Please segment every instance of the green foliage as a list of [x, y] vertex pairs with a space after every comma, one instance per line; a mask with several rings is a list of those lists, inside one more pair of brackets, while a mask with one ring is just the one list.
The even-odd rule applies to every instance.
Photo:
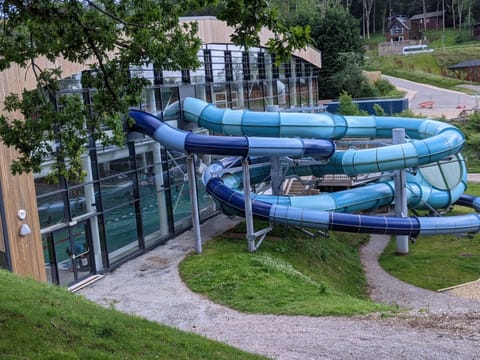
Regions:
[[368, 115], [368, 113], [364, 111], [360, 110], [358, 104], [354, 103], [351, 96], [347, 93], [343, 91], [339, 98], [339, 113], [343, 115]]
[[363, 62], [363, 52], [359, 22], [342, 6], [335, 3], [325, 8], [320, 6], [312, 8], [310, 12], [297, 14], [291, 21], [297, 24], [311, 27], [311, 35], [315, 46], [322, 52], [322, 68], [319, 73], [322, 85], [319, 89], [319, 97], [323, 99], [332, 98], [337, 98], [343, 89], [355, 97], [365, 97], [370, 95], [361, 92], [368, 91], [368, 86], [361, 73]]
[[[21, 96], [13, 94], [9, 97], [5, 105], [10, 114], [1, 117], [0, 136], [7, 145], [15, 147], [20, 153], [20, 158], [11, 166], [14, 173], [38, 171], [45, 156], [50, 155], [56, 159], [55, 173], [52, 178], [62, 176], [74, 180], [81, 176], [81, 158], [89, 137], [104, 144], [122, 145], [124, 141], [122, 114], [126, 114], [128, 107], [139, 104], [141, 91], [147, 84], [146, 79], [131, 77], [130, 67], [152, 64], [163, 70], [195, 69], [199, 65], [197, 55], [201, 42], [197, 35], [197, 23], [179, 23], [179, 15], [205, 7], [215, 6], [219, 18], [236, 29], [231, 39], [237, 44], [248, 47], [260, 45], [258, 33], [264, 25], [274, 33], [268, 44], [278, 56], [278, 61], [285, 60], [293, 49], [303, 48], [309, 40], [309, 29], [294, 25], [288, 26], [283, 23], [277, 10], [264, 0], [245, 2], [230, 0], [185, 0], [170, 2], [150, 0], [53, 1], [41, 0], [24, 2], [1, 2], [3, 19], [0, 35], [0, 71], [17, 63], [33, 73], [37, 81], [37, 89], [26, 91]], [[58, 80], [63, 76], [58, 69], [39, 68], [37, 60], [41, 55], [52, 61], [61, 58], [84, 65], [91, 72], [82, 77], [82, 87], [96, 89], [92, 104], [84, 105], [80, 99], [57, 99]], [[16, 117], [17, 110], [23, 115], [24, 119]], [[68, 117], [71, 122], [64, 121]], [[60, 109], [60, 115], [55, 114]]]
[[369, 302], [366, 290], [366, 282], [358, 255], [358, 246], [368, 239], [368, 235], [334, 233], [327, 238], [321, 236], [317, 238], [308, 237], [296, 230], [279, 225], [270, 232], [256, 253], [247, 253], [246, 242], [242, 240], [245, 229], [242, 223], [237, 228], [206, 244], [202, 256], [190, 255], [180, 265], [180, 271], [183, 279], [192, 290], [206, 295], [212, 300], [244, 312], [278, 314], [319, 316], [320, 315], [350, 315], [389, 310], [389, 307]]
[[373, 108], [374, 108], [375, 115], [380, 116], [385, 116], [386, 114], [384, 109], [378, 104], [374, 104]]
[[263, 357], [247, 353], [193, 334], [189, 334], [134, 316], [125, 314], [112, 309], [108, 310], [56, 286], [43, 284], [0, 270], [0, 358], [7, 359], [163, 359], [263, 359]]
[[377, 94], [377, 96], [388, 96], [392, 94], [396, 89], [395, 86], [385, 79], [378, 79], [374, 84], [375, 89]]
[[217, 16], [220, 19], [225, 20], [227, 24], [235, 29], [235, 33], [231, 37], [234, 43], [243, 45], [248, 48], [251, 47], [260, 46], [260, 39], [258, 34], [263, 26], [267, 26], [272, 31], [274, 36], [267, 41], [267, 45], [278, 57], [277, 62], [280, 63], [289, 57], [293, 50], [304, 48], [307, 43], [311, 42], [309, 25], [303, 27], [296, 25], [286, 25], [282, 20], [278, 8], [271, 6], [269, 1], [265, 0], [252, 0], [250, 1], [219, 1]]
[[470, 160], [479, 161], [480, 147], [480, 112], [475, 112], [469, 116], [465, 123], [466, 124], [462, 129], [464, 133], [466, 141], [467, 152]]

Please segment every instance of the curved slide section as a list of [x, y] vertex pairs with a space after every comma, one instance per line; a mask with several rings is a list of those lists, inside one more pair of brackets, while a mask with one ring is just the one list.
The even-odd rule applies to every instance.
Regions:
[[[407, 172], [406, 187], [406, 192], [409, 209], [442, 209], [447, 208], [465, 192], [467, 184], [466, 172], [463, 158], [459, 154], [446, 161], [437, 162], [432, 166], [420, 167], [416, 173]], [[393, 204], [395, 193], [393, 181], [384, 180], [348, 190], [304, 196], [278, 196], [251, 194], [254, 198], [274, 204], [299, 207], [306, 209], [351, 213], [374, 210], [382, 206]], [[216, 165], [216, 173], [221, 172], [225, 185], [239, 192], [243, 185], [239, 161], [234, 165], [230, 159], [224, 159], [220, 165]], [[268, 159], [255, 159], [255, 167], [250, 170], [250, 179], [252, 183], [264, 182], [270, 175], [270, 167]], [[287, 176], [302, 176], [316, 173], [312, 170], [322, 165], [310, 165], [305, 167], [299, 166], [290, 169], [286, 172]], [[450, 180], [450, 184], [446, 184], [447, 179], [443, 179], [444, 174], [449, 172], [458, 174]], [[437, 182], [437, 188], [431, 184], [432, 179]], [[451, 171], [452, 165], [458, 167]], [[217, 167], [221, 165], [221, 171]]]
[[[459, 216], [437, 217], [411, 217], [375, 216], [339, 213], [333, 201], [327, 203], [333, 205], [329, 211], [323, 211], [306, 207], [302, 207], [301, 200], [294, 206], [279, 203], [273, 204], [262, 198], [252, 196], [252, 208], [254, 215], [283, 224], [337, 231], [399, 235], [407, 235], [411, 236], [462, 233], [472, 233], [480, 231], [480, 217], [475, 213]], [[373, 208], [373, 203], [380, 205], [388, 205], [393, 199], [393, 190], [388, 183], [381, 183], [361, 188], [352, 193], [352, 189], [337, 197], [345, 196], [342, 206], [356, 210], [367, 210]], [[207, 175], [205, 177], [208, 192], [219, 201], [232, 209], [236, 213], [244, 211], [244, 194], [226, 186], [221, 178], [215, 175], [211, 176]], [[222, 173], [223, 167], [222, 162], [215, 162], [207, 171], [214, 174]], [[319, 203], [323, 199], [327, 199], [329, 195], [323, 197], [319, 196], [315, 202]], [[354, 196], [363, 191], [362, 197]], [[361, 207], [358, 202], [364, 200]]]
[[168, 148], [189, 153], [199, 153], [217, 155], [226, 155], [249, 156], [261, 155], [274, 156], [290, 156], [300, 158], [306, 156], [310, 156], [320, 159], [329, 159], [334, 153], [335, 149], [335, 145], [332, 140], [294, 138], [282, 139], [241, 136], [234, 137], [230, 136], [212, 136], [197, 134], [173, 128], [169, 125], [151, 114], [138, 110], [131, 109], [128, 114], [136, 121], [131, 130], [142, 132]]
[[327, 174], [341, 173], [351, 176], [368, 173], [413, 168], [444, 159], [449, 156], [456, 154], [463, 148], [464, 137], [461, 131], [457, 128], [448, 124], [432, 120], [394, 117], [358, 116], [344, 116], [327, 113], [301, 113], [259, 112], [239, 110], [222, 109], [198, 99], [186, 98], [183, 102], [183, 112], [185, 120], [193, 122], [212, 131], [228, 135], [239, 136], [244, 135], [270, 137], [275, 138], [299, 136], [305, 138], [329, 139], [338, 140], [345, 137], [352, 138], [387, 138], [391, 140], [393, 128], [404, 128], [407, 136], [418, 141], [411, 141], [403, 144], [360, 150], [351, 149], [344, 151], [336, 151], [325, 168]]
[[[288, 113], [286, 121], [283, 113], [261, 113], [218, 109], [200, 100], [188, 98], [184, 100], [183, 111], [186, 118], [214, 131], [235, 135], [224, 137], [191, 134], [171, 127], [152, 115], [136, 110], [130, 111], [130, 115], [136, 122], [134, 130], [141, 131], [168, 147], [179, 151], [243, 156], [258, 155], [318, 156], [324, 159], [331, 157], [325, 168], [334, 173], [343, 172], [351, 176], [362, 173], [414, 168], [444, 159], [459, 152], [463, 146], [464, 136], [457, 128], [437, 121], [402, 118], [350, 117], [328, 114], [300, 114]], [[360, 210], [353, 205], [359, 198], [357, 191], [352, 191], [337, 196], [336, 201], [343, 196], [344, 208], [340, 209], [334, 201], [328, 211], [306, 208], [302, 202], [284, 204], [284, 200], [276, 199], [272, 201], [252, 195], [253, 214], [279, 223], [331, 230], [385, 234], [409, 235], [414, 237], [420, 234], [467, 233], [480, 231], [480, 217], [476, 214], [448, 217], [396, 217], [349, 214], [337, 212]], [[403, 127], [413, 140], [405, 144], [362, 150], [351, 149], [334, 153], [335, 148], [331, 140], [345, 137], [390, 137], [393, 128]], [[244, 212], [244, 194], [226, 185], [220, 176], [224, 170], [222, 163], [217, 161], [208, 168], [204, 178], [208, 192], [227, 207]], [[447, 195], [450, 204], [458, 200], [465, 187], [464, 183]], [[371, 199], [379, 205], [388, 200], [379, 199], [380, 194], [385, 198], [385, 191], [374, 190], [372, 186]], [[308, 141], [294, 138], [275, 138], [284, 135], [299, 136], [319, 137], [324, 142], [315, 143], [313, 139]], [[264, 136], [259, 138], [249, 137], [253, 132], [253, 126]], [[387, 183], [379, 183], [376, 189], [392, 187]], [[390, 203], [393, 190], [389, 190], [388, 199]], [[467, 174], [463, 168], [462, 183]], [[306, 129], [322, 129], [311, 133]], [[424, 196], [416, 194], [413, 198], [420, 199]], [[427, 186], [427, 193], [433, 189]], [[411, 187], [419, 186], [414, 182]]]

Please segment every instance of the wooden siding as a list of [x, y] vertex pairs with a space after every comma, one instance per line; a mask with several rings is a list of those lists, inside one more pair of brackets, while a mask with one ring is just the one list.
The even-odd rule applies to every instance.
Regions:
[[[13, 176], [10, 171], [10, 162], [15, 158], [16, 154], [14, 150], [8, 148], [2, 144], [0, 147], [0, 152], [2, 159], [0, 166], [0, 173], [3, 191], [2, 195], [5, 207], [5, 228], [8, 234], [9, 244], [9, 253], [12, 267], [12, 271], [20, 275], [31, 277], [40, 281], [46, 281], [46, 276], [38, 216], [33, 178], [32, 174], [26, 174], [19, 176]], [[20, 236], [20, 226], [25, 223], [31, 228], [31, 234], [24, 236]], [[18, 218], [17, 214], [20, 209], [25, 210], [27, 215], [23, 221]]]
[[[24, 174], [20, 176], [12, 176], [10, 169], [10, 164], [17, 154], [13, 148], [9, 148], [0, 143], [0, 179], [3, 191], [2, 195], [5, 208], [5, 217], [6, 223], [1, 225], [6, 229], [9, 241], [9, 253], [13, 272], [23, 276], [31, 277], [39, 281], [46, 281], [45, 263], [38, 215], [34, 182], [32, 174]], [[0, 73], [0, 102], [2, 103], [7, 95], [11, 93], [20, 93], [25, 89], [33, 89], [36, 83], [33, 71], [14, 65], [9, 69]], [[51, 63], [45, 59], [37, 59], [36, 64], [43, 68], [50, 67], [61, 67], [65, 77], [72, 75], [84, 69], [85, 65], [75, 64], [60, 60], [55, 63]], [[27, 224], [31, 230], [31, 234], [24, 236], [20, 236], [20, 228], [22, 224]], [[27, 215], [23, 221], [18, 218], [17, 214], [20, 209], [25, 210]], [[4, 250], [4, 242], [0, 241], [0, 250]]]

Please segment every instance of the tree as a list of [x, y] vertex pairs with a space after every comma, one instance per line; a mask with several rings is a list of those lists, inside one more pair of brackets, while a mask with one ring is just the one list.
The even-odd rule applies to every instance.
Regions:
[[[62, 176], [68, 179], [78, 179], [81, 175], [81, 158], [89, 139], [107, 144], [122, 144], [124, 140], [122, 115], [126, 113], [129, 106], [138, 104], [140, 93], [146, 82], [144, 78], [130, 77], [130, 67], [152, 64], [163, 70], [192, 69], [199, 65], [197, 58], [200, 42], [196, 35], [197, 24], [179, 24], [179, 18], [185, 11], [215, 5], [218, 17], [235, 28], [233, 42], [247, 47], [258, 46], [260, 42], [258, 33], [264, 25], [275, 34], [268, 44], [278, 55], [279, 59], [284, 58], [294, 49], [304, 47], [309, 39], [308, 30], [293, 26], [287, 27], [280, 20], [278, 11], [265, 0], [242, 2], [231, 0], [185, 0], [169, 1], [147, 0], [2, 0], [0, 4], [2, 11], [2, 25], [0, 29], [0, 71], [15, 63], [34, 73], [38, 88], [7, 96], [4, 106], [8, 114], [0, 116], [0, 137], [6, 145], [15, 147], [20, 155], [11, 167], [13, 173], [38, 172], [46, 155], [53, 154], [57, 160], [52, 177]], [[52, 61], [59, 57], [74, 62], [87, 65], [93, 62], [87, 75], [82, 77], [83, 86], [96, 89], [92, 104], [88, 106], [78, 97], [72, 96], [57, 97], [58, 83], [62, 76], [60, 70], [55, 68], [40, 68], [37, 64], [38, 57], [45, 57]], [[23, 116], [16, 116], [19, 111]], [[112, 130], [106, 133], [105, 128]]]
[[363, 16], [364, 26], [363, 36], [367, 38], [368, 40], [370, 37], [370, 24], [371, 12], [374, 1], [375, 0], [363, 0], [364, 18]]
[[[363, 59], [362, 39], [361, 41], [359, 21], [340, 5], [334, 5], [317, 12], [295, 18], [296, 23], [303, 26], [310, 25], [311, 29], [311, 35], [315, 46], [322, 52], [322, 68], [319, 72], [320, 79], [319, 94], [320, 98], [337, 98], [343, 89], [355, 96], [359, 96], [358, 89], [356, 86], [361, 79], [361, 67]], [[353, 86], [357, 88], [355, 91], [352, 90]]]

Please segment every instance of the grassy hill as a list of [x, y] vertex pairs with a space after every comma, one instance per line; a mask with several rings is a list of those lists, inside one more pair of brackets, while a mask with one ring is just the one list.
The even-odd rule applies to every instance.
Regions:
[[79, 359], [190, 359], [263, 359], [263, 357], [252, 355], [193, 334], [186, 333], [133, 316], [121, 313], [112, 309], [105, 309], [60, 287], [39, 283], [32, 280], [24, 279], [0, 269], [0, 359], [50, 359], [54, 360]]
[[450, 66], [466, 60], [480, 59], [480, 42], [473, 40], [458, 42], [461, 34], [448, 28], [444, 34], [442, 31], [432, 31], [427, 33], [427, 38], [431, 47], [436, 50], [432, 53], [426, 53], [407, 56], [397, 55], [383, 56], [379, 57], [376, 50], [379, 43], [385, 41], [384, 35], [377, 35], [371, 38], [367, 43], [367, 60], [364, 68], [371, 71], [378, 70], [385, 74], [423, 83], [426, 83], [444, 88], [453, 89], [458, 90], [457, 86], [466, 83], [461, 79], [456, 79], [454, 73], [448, 70], [449, 65]]
[[[277, 314], [318, 316], [327, 315], [350, 315], [393, 310], [393, 308], [369, 301], [365, 277], [359, 258], [358, 247], [369, 239], [368, 234], [330, 233], [328, 237], [318, 234], [315, 238], [293, 228], [278, 225], [269, 233], [259, 249], [254, 254], [247, 252], [245, 237], [245, 224], [242, 223], [234, 229], [207, 243], [201, 255], [192, 254], [181, 263], [180, 270], [183, 279], [192, 290], [206, 295], [212, 300], [243, 312]], [[257, 230], [267, 225], [256, 225]]]

